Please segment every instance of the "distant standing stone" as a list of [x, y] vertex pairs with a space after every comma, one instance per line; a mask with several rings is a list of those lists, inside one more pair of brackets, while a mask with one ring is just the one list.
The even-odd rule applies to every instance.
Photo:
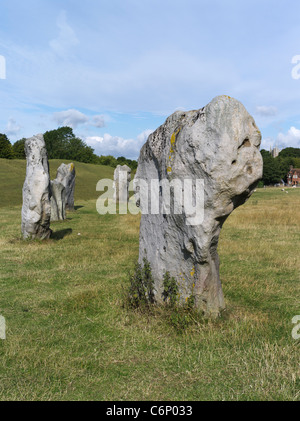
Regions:
[[50, 199], [50, 188], [49, 167], [45, 143], [42, 133], [25, 140], [25, 152], [27, 161], [26, 176], [23, 188], [22, 224], [21, 226], [23, 239], [47, 239], [51, 236], [50, 223], [51, 210]]
[[114, 173], [114, 198], [117, 204], [118, 203], [127, 203], [129, 198], [129, 184], [131, 180], [131, 169], [126, 165], [120, 166], [122, 165], [118, 165], [115, 170]]
[[57, 221], [64, 220], [66, 219], [65, 204], [65, 188], [62, 183], [56, 180], [52, 180], [51, 183], [51, 221]]
[[57, 171], [56, 181], [60, 182], [65, 188], [65, 202], [66, 210], [74, 211], [74, 202], [75, 180], [76, 175], [75, 171], [75, 167], [73, 163], [67, 165], [63, 163], [64, 164], [61, 164]]
[[[144, 256], [150, 262], [155, 283], [156, 301], [163, 302], [163, 276], [167, 271], [177, 282], [180, 293], [180, 299], [182, 303], [193, 297], [196, 307], [207, 315], [217, 316], [225, 306], [222, 288], [219, 276], [219, 260], [217, 249], [220, 232], [225, 220], [235, 208], [241, 205], [249, 198], [262, 176], [262, 158], [259, 150], [261, 135], [253, 119], [240, 102], [227, 96], [218, 96], [202, 109], [185, 112], [179, 110], [167, 118], [166, 122], [150, 135], [139, 156], [136, 179], [143, 179], [149, 187], [153, 180], [173, 182], [178, 181], [181, 186], [187, 181], [201, 181], [203, 198], [201, 208], [205, 212], [201, 222], [195, 224], [186, 210], [181, 212], [182, 206], [178, 207], [178, 213], [165, 211], [158, 214], [143, 213], [141, 217], [139, 261], [142, 265]], [[185, 189], [184, 194], [192, 203], [196, 203], [195, 190], [188, 194]]]

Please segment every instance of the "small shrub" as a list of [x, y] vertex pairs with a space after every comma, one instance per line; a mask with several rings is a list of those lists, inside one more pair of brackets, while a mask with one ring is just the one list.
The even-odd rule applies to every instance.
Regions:
[[170, 273], [166, 272], [163, 279], [163, 287], [164, 289], [162, 294], [164, 301], [170, 305], [172, 307], [174, 307], [178, 302], [179, 295], [179, 291], [177, 283], [174, 277], [170, 277]]
[[168, 320], [171, 326], [179, 333], [183, 333], [190, 327], [197, 325], [201, 325], [205, 322], [205, 318], [203, 316], [203, 312], [201, 312], [195, 308], [195, 299], [192, 294], [186, 301], [185, 305], [177, 305], [171, 308], [171, 312], [169, 315]]
[[187, 308], [178, 306], [173, 309], [171, 314], [170, 317], [170, 323], [173, 328], [179, 333], [183, 333], [193, 322], [190, 312]]
[[187, 298], [184, 304], [179, 304], [179, 290], [178, 285], [175, 278], [170, 276], [170, 272], [166, 272], [163, 278], [163, 291], [162, 295], [167, 307], [165, 307], [166, 315], [169, 324], [179, 333], [183, 333], [190, 325], [195, 324], [197, 318], [198, 319], [199, 315], [195, 309], [195, 297], [193, 293]]
[[145, 292], [146, 298], [148, 303], [153, 304], [154, 304], [155, 300], [154, 295], [154, 281], [152, 277], [151, 266], [149, 262], [146, 258], [143, 258], [143, 267], [142, 271], [144, 288], [145, 288]]
[[191, 294], [187, 299], [186, 304], [187, 305], [185, 305], [187, 309], [191, 311], [195, 311], [195, 298], [194, 294]]
[[145, 257], [143, 260], [143, 267], [141, 264], [137, 263], [135, 267], [134, 273], [130, 275], [130, 285], [128, 295], [127, 297], [129, 306], [134, 308], [147, 307], [155, 303], [154, 292], [154, 282], [152, 276], [151, 267], [149, 262]]
[[261, 179], [258, 183], [257, 188], [263, 188], [264, 187], [264, 183]]
[[154, 281], [152, 275], [151, 266], [148, 260], [144, 257], [143, 264], [136, 263], [134, 271], [130, 276], [130, 283], [129, 290], [125, 292], [125, 305], [132, 309], [146, 310], [148, 312], [151, 308], [151, 313], [162, 316], [167, 324], [171, 326], [180, 334], [184, 333], [190, 326], [203, 322], [202, 316], [195, 308], [195, 298], [193, 293], [189, 296], [184, 304], [180, 304], [179, 299], [179, 289], [175, 278], [170, 276], [170, 272], [166, 272], [163, 277], [163, 289], [162, 296], [166, 305], [157, 307], [156, 309], [151, 306], [155, 304], [154, 285]]

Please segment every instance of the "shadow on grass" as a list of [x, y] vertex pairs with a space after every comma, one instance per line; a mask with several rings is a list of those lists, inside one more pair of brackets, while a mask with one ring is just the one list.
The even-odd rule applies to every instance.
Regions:
[[74, 206], [74, 209], [75, 211], [79, 209], [85, 207], [83, 206], [79, 206], [81, 205], [77, 206]]
[[73, 230], [70, 228], [66, 229], [64, 229], [59, 231], [53, 232], [52, 233], [50, 238], [59, 241], [57, 240], [62, 240], [64, 237], [69, 235], [72, 234]]

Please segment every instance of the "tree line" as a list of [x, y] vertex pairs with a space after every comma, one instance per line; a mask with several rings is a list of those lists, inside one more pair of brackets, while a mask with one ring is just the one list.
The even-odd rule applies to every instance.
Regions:
[[[134, 171], [137, 167], [137, 161], [125, 158], [123, 156], [116, 158], [110, 155], [106, 156], [99, 156], [94, 153], [94, 149], [89, 146], [81, 139], [75, 136], [72, 128], [65, 126], [57, 129], [45, 132], [44, 137], [48, 155], [48, 159], [62, 159], [101, 165], [107, 165], [114, 168], [118, 165], [127, 165]], [[25, 138], [20, 139], [13, 144], [10, 142], [6, 134], [0, 134], [0, 158], [13, 159], [26, 159], [25, 152]]]
[[[49, 159], [63, 159], [88, 163], [110, 166], [114, 168], [118, 165], [128, 165], [132, 170], [136, 170], [137, 166], [137, 161], [128, 159], [123, 156], [116, 158], [111, 155], [105, 156], [98, 156], [94, 153], [94, 149], [89, 146], [81, 139], [74, 135], [72, 128], [65, 126], [57, 129], [45, 132], [44, 137]], [[291, 165], [296, 168], [300, 168], [300, 148], [295, 148], [289, 147], [282, 150], [276, 158], [272, 157], [271, 153], [263, 149], [261, 152], [263, 159], [263, 176], [260, 185], [269, 185], [278, 183], [282, 180], [286, 182], [286, 177]], [[5, 134], [0, 134], [0, 158], [15, 159], [25, 159], [25, 153], [24, 148], [25, 142], [25, 138], [19, 140], [12, 145]]]
[[300, 168], [300, 148], [288, 147], [280, 151], [278, 156], [274, 158], [272, 157], [271, 153], [265, 150], [264, 149], [260, 151], [262, 155], [263, 159], [263, 176], [261, 184], [270, 185], [280, 183], [282, 179], [285, 183], [287, 180], [287, 175], [291, 165], [295, 168]]

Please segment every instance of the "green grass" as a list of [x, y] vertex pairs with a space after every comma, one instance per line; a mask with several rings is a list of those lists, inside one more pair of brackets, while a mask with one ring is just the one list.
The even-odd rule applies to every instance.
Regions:
[[[290, 189], [288, 194], [275, 189], [257, 190], [246, 204], [235, 211], [224, 225], [221, 236], [219, 250], [221, 262], [220, 270], [227, 307], [226, 316], [215, 321], [205, 320], [192, 324], [183, 332], [177, 330], [171, 323], [167, 313], [158, 308], [152, 313], [133, 311], [123, 307], [124, 289], [129, 288], [128, 271], [133, 269], [138, 253], [139, 216], [97, 215], [95, 196], [91, 199], [85, 196], [87, 190], [94, 192], [98, 174], [97, 165], [85, 173], [90, 181], [81, 180], [86, 189], [77, 190], [76, 200], [77, 212], [69, 213], [66, 221], [52, 224], [54, 238], [45, 242], [20, 240], [20, 206], [7, 203], [0, 208], [0, 312], [7, 320], [7, 340], [0, 340], [0, 400], [299, 400], [299, 342], [292, 339], [292, 317], [300, 313], [299, 298], [299, 244], [300, 190]], [[8, 194], [9, 184], [3, 184], [2, 159], [0, 168], [1, 192]], [[78, 185], [80, 177], [80, 169], [78, 164]]]
[[[24, 183], [26, 171], [26, 160], [12, 160], [0, 159], [0, 208], [2, 207], [18, 205], [22, 204], [22, 188]], [[99, 180], [105, 178], [113, 178], [114, 169], [108, 166], [87, 164], [78, 162], [75, 162], [76, 176], [76, 181], [75, 200], [83, 200], [96, 199], [99, 195], [96, 191], [96, 185]], [[73, 162], [66, 160], [50, 160], [49, 163], [51, 179], [55, 179], [57, 170], [61, 163], [68, 163]]]

